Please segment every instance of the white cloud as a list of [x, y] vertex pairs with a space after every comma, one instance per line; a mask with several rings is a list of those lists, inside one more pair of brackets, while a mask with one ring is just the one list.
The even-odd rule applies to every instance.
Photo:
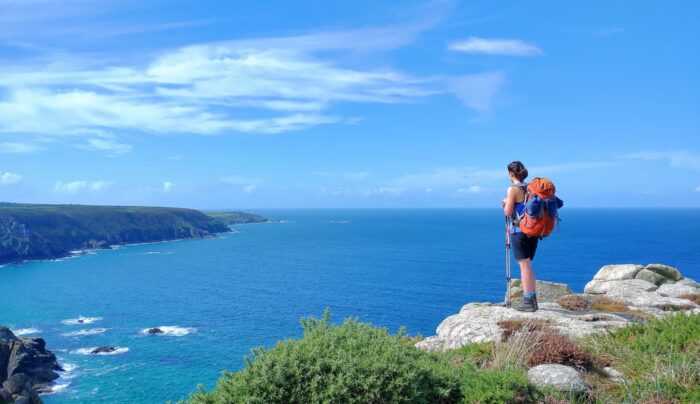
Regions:
[[88, 183], [85, 181], [75, 181], [67, 182], [57, 181], [54, 187], [54, 190], [61, 193], [76, 193], [82, 191], [88, 187]]
[[364, 180], [371, 176], [371, 173], [366, 171], [350, 171], [346, 172], [328, 171], [321, 172], [316, 172], [313, 174], [320, 176], [328, 178], [334, 178], [341, 179], [347, 181], [357, 181]]
[[480, 193], [483, 191], [483, 187], [476, 185], [472, 185], [465, 189], [466, 188], [460, 188], [455, 191], [460, 194], [465, 193], [474, 193], [472, 194]]
[[683, 168], [687, 168], [695, 170], [700, 170], [700, 155], [694, 154], [687, 151], [667, 151], [665, 152], [643, 152], [633, 153], [621, 156], [622, 158], [627, 159], [656, 160], [663, 160], [667, 161], [670, 167]]
[[2, 186], [11, 185], [16, 183], [22, 179], [22, 176], [20, 175], [9, 172], [0, 172], [0, 185]]
[[110, 58], [85, 60], [75, 56], [52, 56], [51, 64], [3, 64], [0, 68], [0, 132], [9, 133], [82, 135], [88, 139], [84, 147], [117, 154], [129, 152], [132, 148], [111, 138], [95, 137], [93, 133], [99, 130], [127, 130], [151, 133], [223, 134], [233, 132], [275, 134], [335, 123], [355, 124], [362, 117], [344, 117], [332, 112], [333, 106], [342, 103], [385, 104], [414, 102], [436, 94], [455, 93], [470, 108], [480, 113], [489, 111], [504, 80], [503, 72], [490, 72], [452, 78], [445, 76], [416, 77], [390, 68], [362, 68], [348, 65], [342, 54], [359, 50], [377, 52], [402, 46], [412, 40], [430, 23], [393, 27], [316, 33], [309, 35], [239, 40], [198, 44], [164, 51], [141, 65], [117, 65]]
[[258, 186], [256, 185], [254, 185], [250, 184], [252, 185], [247, 185], [242, 188], [242, 191], [247, 194], [251, 194], [252, 193], [256, 190]]
[[96, 181], [89, 184], [90, 190], [95, 191], [101, 191], [111, 187], [113, 184], [113, 182], [107, 181]]
[[90, 138], [86, 140], [86, 144], [78, 145], [78, 147], [88, 150], [96, 150], [108, 152], [108, 154], [113, 155], [127, 153], [132, 150], [132, 146], [127, 144], [120, 143], [112, 139], [108, 138]]
[[173, 183], [169, 181], [165, 181], [163, 184], [162, 190], [165, 192], [170, 192], [173, 188], [174, 184]]
[[481, 113], [488, 113], [492, 108], [495, 97], [505, 82], [505, 73], [498, 71], [493, 71], [485, 73], [465, 75], [449, 79], [448, 84], [449, 87], [459, 99], [463, 101], [466, 106]]
[[543, 54], [542, 50], [534, 44], [515, 39], [491, 39], [475, 37], [471, 37], [466, 40], [452, 43], [448, 46], [448, 50], [477, 54], [501, 55], [512, 56], [535, 56]]
[[32, 153], [37, 151], [42, 150], [39, 146], [32, 144], [13, 142], [6, 142], [4, 143], [0, 143], [0, 153], [7, 154], [23, 154]]
[[57, 181], [54, 186], [54, 191], [65, 194], [72, 194], [80, 192], [87, 190], [94, 192], [98, 192], [103, 191], [109, 188], [113, 185], [113, 182], [100, 180], [91, 182], [82, 180], [76, 180], [67, 182], [61, 181]]

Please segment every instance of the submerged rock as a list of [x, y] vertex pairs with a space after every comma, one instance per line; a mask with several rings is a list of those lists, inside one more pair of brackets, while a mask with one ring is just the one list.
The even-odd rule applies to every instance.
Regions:
[[527, 377], [532, 384], [538, 387], [548, 387], [556, 390], [570, 392], [582, 392], [586, 390], [586, 384], [582, 376], [578, 371], [571, 367], [558, 364], [542, 364], [534, 367], [528, 370]]

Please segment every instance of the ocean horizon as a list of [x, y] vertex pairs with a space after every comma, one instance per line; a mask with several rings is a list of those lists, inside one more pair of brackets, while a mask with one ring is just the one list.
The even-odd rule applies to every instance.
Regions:
[[[45, 403], [84, 402], [162, 402], [186, 397], [200, 383], [210, 390], [223, 370], [238, 370], [244, 365], [243, 356], [256, 346], [272, 347], [277, 341], [301, 336], [300, 317], [319, 316], [329, 307], [334, 324], [352, 316], [395, 332], [404, 325], [410, 334], [432, 335], [442, 319], [459, 311], [463, 304], [476, 301], [502, 302], [505, 291], [504, 266], [504, 221], [500, 208], [397, 208], [309, 209], [250, 209], [277, 222], [233, 226], [237, 231], [216, 238], [140, 244], [106, 250], [95, 250], [63, 259], [10, 264], [0, 268], [0, 294], [5, 302], [0, 321], [22, 335], [43, 337], [64, 368], [55, 393], [43, 396]], [[534, 263], [538, 279], [566, 283], [578, 293], [602, 265], [626, 263], [662, 263], [679, 268], [685, 276], [700, 279], [700, 254], [693, 237], [700, 222], [700, 208], [563, 208], [560, 228], [540, 243]], [[88, 355], [92, 348], [105, 345], [117, 347], [106, 355]], [[150, 327], [160, 327], [166, 332], [156, 336], [146, 334]]]

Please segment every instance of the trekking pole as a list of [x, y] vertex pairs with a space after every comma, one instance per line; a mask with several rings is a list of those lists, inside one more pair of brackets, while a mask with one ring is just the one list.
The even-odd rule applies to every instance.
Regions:
[[511, 306], [511, 299], [510, 295], [511, 283], [511, 273], [510, 240], [510, 236], [511, 218], [506, 216], [505, 221], [505, 236], [506, 258], [506, 288], [507, 286], [506, 295], [506, 300], [505, 304], [509, 309]]

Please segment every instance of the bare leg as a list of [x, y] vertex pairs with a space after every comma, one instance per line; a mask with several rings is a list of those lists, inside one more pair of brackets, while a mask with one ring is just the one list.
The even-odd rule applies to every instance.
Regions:
[[529, 258], [517, 260], [520, 268], [522, 284], [524, 293], [531, 292], [535, 290], [536, 286], [536, 281], [534, 272], [531, 260]]

